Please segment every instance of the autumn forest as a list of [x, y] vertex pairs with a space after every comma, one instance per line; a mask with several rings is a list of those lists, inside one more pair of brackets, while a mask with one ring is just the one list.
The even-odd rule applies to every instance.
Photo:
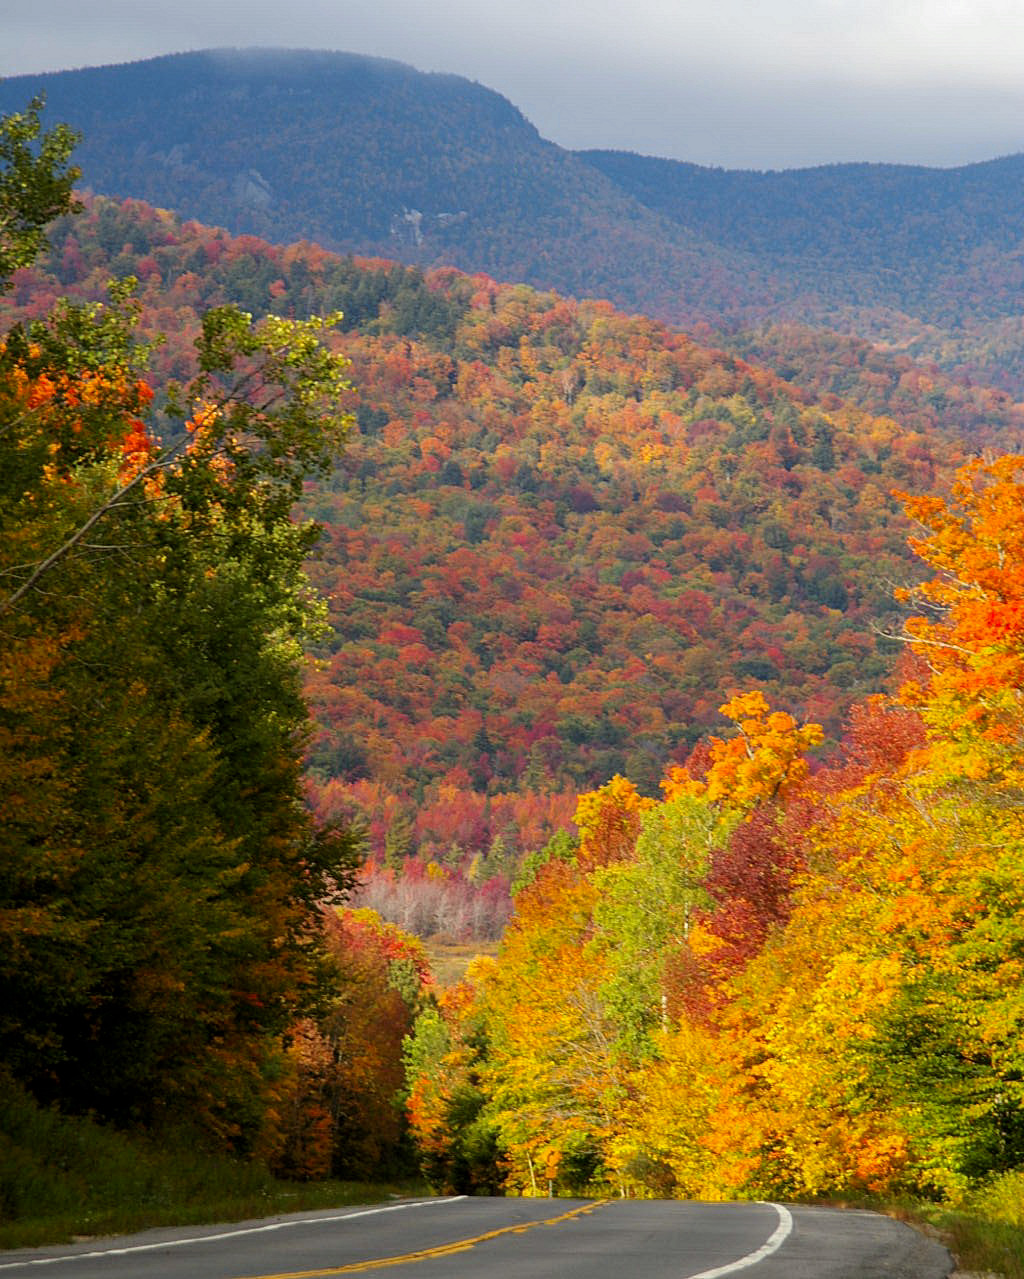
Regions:
[[1024, 407], [1007, 390], [883, 345], [790, 321], [727, 336], [445, 266], [426, 267], [231, 234], [140, 201], [76, 192], [75, 135], [33, 103], [0, 124], [0, 978], [0, 1080], [32, 1103], [141, 1133], [186, 1123], [201, 1141], [293, 1180], [421, 1176], [437, 1192], [732, 1198], [910, 1195], [948, 1201], [1023, 1165], [1024, 721]]

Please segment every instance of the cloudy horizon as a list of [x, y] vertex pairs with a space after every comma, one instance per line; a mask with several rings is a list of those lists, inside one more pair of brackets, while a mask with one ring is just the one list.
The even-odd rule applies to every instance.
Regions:
[[412, 0], [384, 0], [371, 12], [347, 0], [294, 0], [288, 7], [252, 0], [243, 9], [195, 0], [151, 0], [144, 8], [126, 0], [42, 0], [6, 18], [0, 75], [10, 76], [141, 59], [171, 52], [225, 46], [273, 46], [335, 49], [397, 59], [423, 70], [451, 72], [479, 82], [509, 98], [547, 138], [565, 147], [622, 149], [729, 168], [786, 168], [859, 161], [951, 166], [977, 162], [1024, 150], [1024, 82], [1018, 69], [1024, 45], [1024, 6], [1002, 0], [775, 0], [755, 10], [746, 0], [635, 0], [624, 25], [622, 8], [608, 0], [572, 0], [559, 6], [532, 0], [484, 12], [469, 0], [443, 0], [429, 8]]

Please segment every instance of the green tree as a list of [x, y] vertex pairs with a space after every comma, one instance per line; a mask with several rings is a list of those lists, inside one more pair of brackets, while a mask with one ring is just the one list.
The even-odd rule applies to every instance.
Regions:
[[724, 842], [736, 819], [702, 796], [682, 792], [641, 814], [641, 830], [632, 859], [596, 869], [592, 877], [598, 895], [594, 910], [595, 938], [591, 944], [605, 954], [609, 975], [600, 993], [618, 1030], [617, 1043], [633, 1059], [653, 1055], [652, 1032], [669, 1024], [669, 1008], [664, 978], [666, 961], [686, 942], [694, 912], [709, 903], [703, 884], [713, 850]]
[[[135, 341], [129, 284], [106, 307], [60, 305], [44, 319], [10, 329], [0, 341], [0, 846], [0, 974], [6, 990], [0, 1020], [0, 1059], [41, 1097], [127, 1123], [186, 1115], [238, 1148], [253, 1148], [263, 1133], [287, 1026], [321, 999], [325, 977], [319, 929], [320, 905], [345, 894], [358, 857], [354, 839], [343, 832], [315, 828], [303, 802], [300, 767], [308, 720], [299, 682], [302, 643], [320, 623], [320, 610], [302, 568], [319, 530], [291, 516], [305, 477], [328, 469], [349, 425], [337, 406], [347, 367], [320, 340], [335, 321], [296, 323], [219, 308], [205, 317], [194, 379], [158, 407], [141, 374], [147, 350]], [[31, 216], [50, 208], [64, 151], [53, 142], [33, 170], [21, 154], [39, 125], [5, 121], [0, 137], [13, 140], [0, 181], [0, 225], [27, 228], [11, 253], [25, 260]]]
[[13, 271], [32, 262], [43, 245], [46, 226], [53, 218], [74, 208], [71, 190], [81, 171], [68, 163], [79, 136], [63, 123], [44, 133], [39, 119], [45, 98], [35, 96], [24, 111], [0, 118], [0, 287], [6, 287]]

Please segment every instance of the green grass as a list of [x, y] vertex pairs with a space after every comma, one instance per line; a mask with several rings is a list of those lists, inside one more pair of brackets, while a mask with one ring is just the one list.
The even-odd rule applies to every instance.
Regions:
[[335, 1182], [293, 1183], [275, 1179], [261, 1166], [205, 1152], [190, 1134], [181, 1132], [159, 1140], [116, 1132], [86, 1119], [74, 1119], [37, 1107], [25, 1094], [5, 1081], [0, 1086], [0, 1248], [9, 1249], [133, 1231], [158, 1226], [211, 1223], [357, 1203], [376, 1202], [400, 1193], [425, 1193], [423, 1187]]
[[1024, 1171], [1014, 1171], [1002, 1175], [972, 1192], [956, 1205], [916, 1205], [909, 1216], [933, 1228], [953, 1254], [961, 1271], [998, 1275], [1008, 1279], [1024, 1279]]

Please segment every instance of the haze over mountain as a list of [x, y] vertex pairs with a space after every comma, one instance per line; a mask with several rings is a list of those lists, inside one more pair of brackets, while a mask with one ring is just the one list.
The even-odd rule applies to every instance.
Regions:
[[956, 169], [851, 164], [773, 173], [732, 172], [614, 152], [569, 152], [545, 140], [507, 99], [459, 76], [422, 73], [400, 63], [349, 54], [277, 50], [217, 51], [168, 56], [138, 63], [10, 79], [0, 86], [0, 110], [18, 109], [35, 90], [46, 90], [51, 118], [67, 119], [86, 135], [79, 155], [91, 187], [110, 194], [138, 196], [202, 220], [281, 241], [310, 237], [331, 248], [431, 265], [446, 263], [579, 296], [599, 296], [672, 322], [736, 329], [792, 320], [851, 332], [1018, 389], [1024, 382], [1024, 367], [1022, 154]]

